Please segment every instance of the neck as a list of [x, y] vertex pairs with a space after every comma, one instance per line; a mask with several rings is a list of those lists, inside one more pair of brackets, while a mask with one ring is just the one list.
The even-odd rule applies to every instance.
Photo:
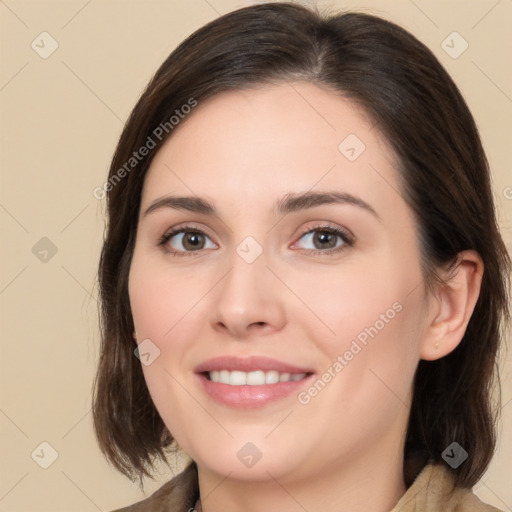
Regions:
[[355, 461], [341, 463], [337, 466], [330, 465], [306, 478], [294, 478], [293, 472], [280, 475], [279, 478], [273, 477], [261, 481], [244, 481], [212, 473], [198, 466], [199, 483], [202, 512], [238, 512], [243, 509], [252, 512], [268, 512], [268, 510], [278, 510], [282, 512], [317, 512], [352, 512], [356, 511], [375, 512], [389, 512], [407, 490], [403, 480], [403, 461], [401, 457], [387, 458], [374, 452]]

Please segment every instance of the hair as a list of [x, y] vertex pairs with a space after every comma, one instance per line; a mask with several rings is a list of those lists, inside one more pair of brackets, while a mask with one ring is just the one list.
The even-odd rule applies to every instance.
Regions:
[[[325, 15], [313, 9], [289, 3], [267, 3], [239, 9], [215, 19], [189, 36], [169, 56], [153, 76], [135, 106], [125, 126], [112, 159], [107, 189], [107, 224], [99, 266], [101, 341], [98, 371], [94, 382], [93, 407], [94, 428], [101, 450], [114, 467], [133, 480], [151, 475], [156, 460], [166, 461], [166, 452], [176, 445], [153, 403], [138, 359], [134, 355], [133, 323], [128, 294], [128, 277], [134, 247], [143, 184], [149, 165], [161, 145], [173, 134], [172, 129], [160, 130], [162, 137], [155, 137], [156, 129], [164, 125], [184, 105], [203, 102], [216, 94], [291, 81], [306, 81], [330, 91], [362, 107], [388, 141], [395, 154], [402, 195], [415, 214], [426, 290], [440, 282], [436, 269], [456, 267], [458, 253], [469, 248], [478, 252], [485, 266], [479, 298], [460, 345], [448, 355], [436, 361], [420, 361], [415, 375], [413, 396], [406, 436], [404, 459], [404, 479], [408, 487], [425, 463], [442, 463], [442, 453], [454, 440], [469, 452], [469, 458], [456, 471], [451, 470], [457, 487], [472, 487], [484, 473], [494, 453], [499, 406], [493, 395], [497, 383], [497, 354], [510, 313], [508, 309], [510, 258], [499, 232], [494, 209], [488, 164], [473, 118], [459, 90], [432, 52], [406, 30], [384, 19], [365, 13], [347, 12]], [[121, 169], [151, 139], [155, 147], [121, 176]]]

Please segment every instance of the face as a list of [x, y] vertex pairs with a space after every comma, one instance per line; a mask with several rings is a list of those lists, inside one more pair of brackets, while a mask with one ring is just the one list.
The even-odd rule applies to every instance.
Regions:
[[425, 328], [425, 300], [415, 219], [400, 193], [393, 155], [385, 141], [360, 108], [328, 91], [303, 82], [220, 94], [198, 106], [155, 156], [145, 180], [135, 248], [129, 279], [130, 302], [142, 358], [145, 379], [156, 407], [178, 444], [205, 470], [241, 479], [264, 480], [271, 474], [282, 482], [374, 460], [392, 453], [399, 458], [408, 416], [413, 381]]

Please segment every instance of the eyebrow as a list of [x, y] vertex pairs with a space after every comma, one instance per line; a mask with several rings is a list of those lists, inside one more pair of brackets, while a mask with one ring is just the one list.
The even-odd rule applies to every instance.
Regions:
[[[367, 211], [381, 221], [381, 218], [372, 206], [360, 198], [350, 194], [337, 191], [313, 192], [310, 191], [302, 193], [293, 193], [287, 194], [274, 205], [274, 213], [284, 215], [290, 213], [313, 208], [318, 206], [330, 204], [347, 204], [358, 207]], [[213, 216], [217, 216], [217, 212], [215, 206], [203, 198], [195, 196], [165, 196], [154, 201], [144, 212], [144, 216], [163, 208], [169, 208], [177, 210], [183, 210]]]

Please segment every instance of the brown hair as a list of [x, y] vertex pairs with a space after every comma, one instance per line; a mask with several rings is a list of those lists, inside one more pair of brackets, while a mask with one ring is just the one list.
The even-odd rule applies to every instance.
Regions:
[[491, 399], [499, 344], [508, 310], [508, 276], [511, 261], [499, 233], [494, 210], [488, 165], [473, 117], [455, 84], [430, 50], [403, 28], [376, 16], [353, 12], [325, 16], [308, 8], [288, 3], [268, 3], [236, 10], [213, 21], [196, 31], [177, 47], [156, 72], [134, 108], [120, 138], [110, 169], [107, 203], [108, 222], [99, 267], [102, 342], [93, 400], [94, 427], [101, 449], [115, 467], [130, 478], [150, 476], [155, 459], [166, 460], [165, 451], [173, 445], [173, 439], [152, 402], [142, 373], [140, 361], [134, 356], [133, 322], [128, 297], [128, 275], [134, 246], [143, 182], [153, 156], [173, 131], [169, 127], [151, 151], [118, 180], [120, 170], [154, 134], [156, 128], [169, 120], [176, 111], [193, 100], [200, 103], [221, 92], [292, 80], [304, 80], [333, 91], [361, 105], [383, 133], [396, 153], [404, 197], [415, 212], [422, 251], [422, 266], [427, 286], [434, 289], [437, 267], [455, 265], [458, 252], [468, 249], [477, 250], [485, 265], [480, 295], [462, 342], [452, 353], [437, 361], [420, 361], [417, 369], [404, 457], [404, 477], [407, 485], [428, 460], [442, 463], [441, 454], [454, 440], [469, 452], [469, 459], [454, 472], [457, 486], [470, 487], [479, 480], [489, 463], [495, 447], [495, 425], [498, 407]]

